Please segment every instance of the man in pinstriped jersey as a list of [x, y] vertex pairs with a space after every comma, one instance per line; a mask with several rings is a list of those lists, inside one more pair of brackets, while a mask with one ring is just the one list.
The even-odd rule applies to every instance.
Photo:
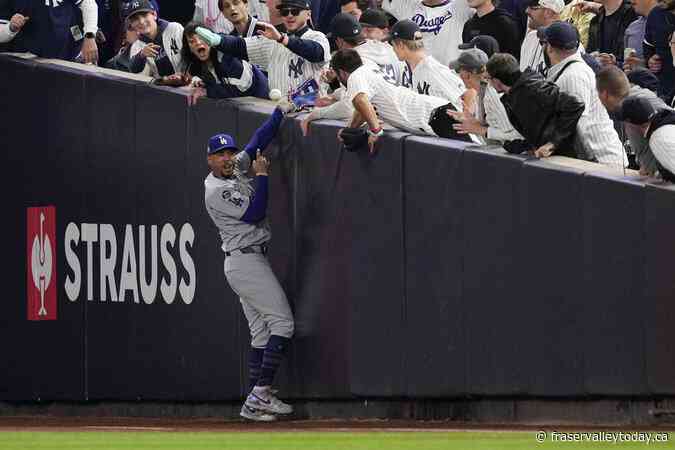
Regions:
[[578, 49], [580, 41], [578, 31], [571, 24], [564, 22], [556, 22], [547, 28], [540, 30], [540, 37], [546, 42], [545, 51], [551, 62], [551, 66], [548, 72], [547, 79], [557, 84], [561, 91], [573, 96], [585, 105], [585, 109], [577, 124], [577, 132], [575, 144], [577, 155], [582, 158], [621, 168], [625, 167], [628, 163], [625, 151], [606, 109], [599, 100], [595, 80], [595, 74], [578, 53]]

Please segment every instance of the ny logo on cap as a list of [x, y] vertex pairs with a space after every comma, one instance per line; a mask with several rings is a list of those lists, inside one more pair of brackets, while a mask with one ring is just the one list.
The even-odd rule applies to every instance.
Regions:
[[227, 142], [226, 138], [222, 136], [220, 136], [220, 143], [221, 145], [225, 145]]

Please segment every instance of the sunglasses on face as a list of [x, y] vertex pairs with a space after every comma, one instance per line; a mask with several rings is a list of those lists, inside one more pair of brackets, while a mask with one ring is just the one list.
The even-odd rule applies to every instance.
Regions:
[[303, 9], [297, 8], [283, 8], [281, 9], [280, 10], [280, 15], [284, 17], [288, 16], [289, 14], [295, 16], [299, 16], [302, 10]]

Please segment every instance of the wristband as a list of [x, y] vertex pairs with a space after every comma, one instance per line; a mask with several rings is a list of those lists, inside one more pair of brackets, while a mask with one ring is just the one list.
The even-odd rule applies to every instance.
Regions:
[[379, 137], [383, 135], [384, 133], [384, 131], [382, 127], [379, 127], [375, 129], [369, 129], [368, 132], [369, 135], [375, 137]]

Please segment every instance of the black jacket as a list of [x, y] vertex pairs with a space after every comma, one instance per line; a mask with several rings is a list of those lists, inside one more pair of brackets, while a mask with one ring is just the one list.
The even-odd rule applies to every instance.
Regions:
[[576, 157], [573, 142], [577, 123], [584, 110], [584, 104], [580, 102], [574, 97], [560, 91], [557, 85], [544, 79], [540, 74], [527, 69], [512, 86], [509, 92], [502, 96], [501, 101], [504, 105], [510, 121], [517, 131], [523, 135], [530, 145], [536, 148], [548, 143], [553, 143], [556, 148], [554, 153], [565, 156]]
[[493, 37], [499, 43], [499, 51], [503, 53], [509, 53], [519, 60], [520, 54], [520, 49], [523, 37], [519, 26], [516, 21], [510, 13], [504, 10], [498, 8], [482, 17], [480, 17], [476, 14], [466, 22], [463, 29], [462, 38], [464, 43], [468, 43], [475, 37], [479, 35], [488, 35]]
[[603, 31], [606, 14], [604, 6], [600, 8], [599, 12], [591, 21], [589, 27], [589, 34], [588, 45], [585, 50], [589, 53], [597, 51], [603, 53], [612, 53], [617, 59], [617, 61], [622, 62], [624, 55], [624, 38], [625, 32], [630, 23], [636, 20], [638, 16], [633, 9], [630, 1], [624, 3], [614, 14], [618, 14], [620, 18], [619, 25], [619, 32], [614, 35], [611, 41], [611, 48], [600, 48], [601, 42], [601, 35]]

